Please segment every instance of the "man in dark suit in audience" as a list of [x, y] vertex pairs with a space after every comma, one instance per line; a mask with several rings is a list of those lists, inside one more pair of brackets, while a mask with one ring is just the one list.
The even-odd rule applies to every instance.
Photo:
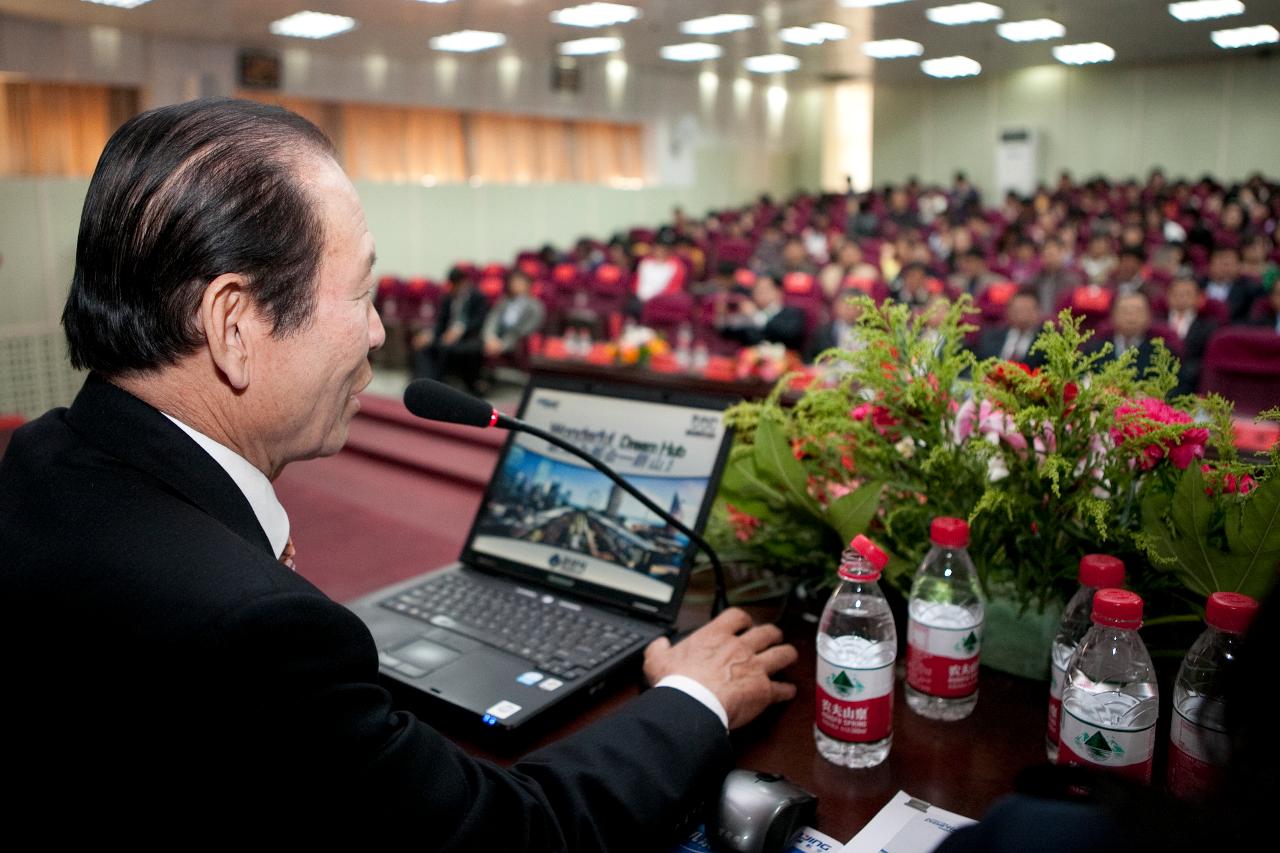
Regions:
[[1069, 265], [1066, 247], [1059, 239], [1053, 237], [1046, 239], [1041, 255], [1041, 265], [1040, 270], [1030, 284], [1035, 290], [1042, 316], [1053, 314], [1059, 302], [1062, 298], [1084, 282], [1084, 277], [1080, 272]]
[[1024, 363], [1033, 367], [1038, 366], [1044, 361], [1040, 355], [1032, 352], [1032, 347], [1041, 330], [1041, 320], [1037, 296], [1034, 289], [1024, 288], [1013, 295], [1006, 307], [1004, 325], [983, 331], [974, 350], [978, 359], [997, 358]]
[[1154, 350], [1150, 339], [1151, 313], [1148, 299], [1143, 293], [1131, 293], [1116, 297], [1111, 314], [1112, 334], [1106, 338], [1095, 338], [1085, 345], [1085, 352], [1098, 352], [1109, 342], [1112, 346], [1110, 352], [1099, 364], [1117, 359], [1124, 353], [1132, 349], [1136, 351], [1134, 365], [1141, 376], [1150, 364]]
[[441, 302], [433, 329], [420, 332], [413, 339], [415, 377], [439, 380], [452, 376], [459, 378], [470, 391], [476, 390], [482, 363], [482, 342], [481, 333], [488, 310], [486, 298], [476, 288], [468, 272], [455, 266], [448, 274], [446, 293]]
[[[731, 759], [727, 732], [795, 691], [768, 676], [796, 658], [773, 626], [755, 627], [735, 608], [675, 646], [659, 639], [646, 650], [645, 674], [655, 687], [610, 715], [506, 768], [470, 757], [404, 709], [378, 684], [378, 652], [365, 624], [295, 572], [289, 520], [271, 484], [289, 462], [338, 452], [372, 374], [367, 357], [385, 338], [372, 298], [374, 252], [358, 197], [320, 130], [288, 111], [249, 102], [210, 99], [166, 107], [131, 118], [109, 140], [86, 195], [73, 279], [63, 317], [72, 363], [91, 372], [75, 401], [17, 430], [0, 465], [0, 595], [0, 654], [9, 691], [0, 709], [0, 744], [7, 787], [6, 829], [16, 837], [174, 839], [245, 834], [295, 843], [407, 828], [430, 850], [666, 850], [670, 833], [698, 799], [716, 788]], [[296, 562], [305, 569], [307, 543], [299, 543]]]
[[1212, 253], [1206, 277], [1202, 284], [1202, 290], [1208, 299], [1224, 303], [1230, 324], [1246, 322], [1252, 303], [1260, 291], [1255, 283], [1241, 276], [1239, 251], [1234, 247], [1220, 246]]
[[759, 276], [754, 284], [751, 300], [741, 304], [738, 311], [725, 317], [720, 323], [720, 334], [747, 346], [752, 346], [764, 342], [780, 343], [790, 350], [803, 351], [805, 336], [805, 315], [798, 307], [784, 305], [783, 293], [776, 281], [767, 276]]
[[1174, 392], [1180, 394], [1194, 393], [1197, 389], [1203, 360], [1209, 342], [1218, 324], [1201, 313], [1200, 308], [1205, 298], [1194, 279], [1189, 272], [1181, 272], [1169, 285], [1166, 292], [1167, 306], [1166, 316], [1159, 318], [1172, 332], [1180, 347], [1181, 365], [1179, 375], [1179, 383]]
[[865, 346], [858, 331], [857, 322], [862, 313], [863, 305], [859, 298], [865, 295], [859, 290], [851, 288], [842, 291], [836, 298], [833, 306], [834, 318], [816, 329], [804, 360], [811, 363], [821, 353], [829, 349], [838, 348], [848, 351], [858, 350]]

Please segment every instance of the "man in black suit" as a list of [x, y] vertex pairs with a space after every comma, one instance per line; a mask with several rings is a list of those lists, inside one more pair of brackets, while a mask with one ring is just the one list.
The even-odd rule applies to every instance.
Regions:
[[1032, 347], [1041, 329], [1038, 297], [1035, 288], [1028, 287], [1020, 290], [1013, 295], [1006, 306], [1004, 325], [986, 330], [981, 335], [974, 350], [978, 359], [996, 358], [1024, 363], [1035, 368], [1044, 362], [1038, 353], [1032, 353]]
[[1202, 289], [1206, 298], [1224, 303], [1229, 324], [1246, 323], [1254, 300], [1260, 291], [1256, 284], [1240, 275], [1240, 255], [1236, 248], [1228, 246], [1219, 246], [1212, 254]]
[[248, 102], [211, 99], [152, 110], [126, 122], [108, 142], [86, 196], [73, 281], [63, 317], [72, 363], [91, 372], [71, 408], [54, 410], [16, 431], [0, 467], [0, 599], [6, 606], [0, 637], [7, 688], [0, 724], [9, 832], [38, 829], [44, 839], [73, 835], [185, 838], [253, 832], [296, 841], [353, 832], [412, 833], [429, 849], [575, 850], [657, 849], [694, 801], [715, 787], [731, 758], [726, 733], [795, 691], [769, 677], [796, 657], [777, 632], [734, 609], [675, 646], [659, 639], [646, 650], [645, 675], [656, 686], [617, 713], [505, 769], [471, 758], [403, 709], [377, 684], [377, 650], [363, 622], [294, 572], [288, 519], [270, 484], [287, 463], [339, 451], [371, 374], [367, 356], [385, 337], [372, 301], [374, 253], [358, 198], [319, 130], [291, 112]]
[[834, 318], [816, 329], [805, 357], [806, 363], [812, 363], [818, 355], [829, 349], [837, 348], [847, 351], [856, 351], [865, 347], [857, 326], [858, 320], [863, 310], [863, 303], [858, 299], [865, 294], [854, 288], [849, 288], [842, 291], [834, 301], [833, 308]]
[[1131, 349], [1137, 352], [1133, 363], [1140, 377], [1150, 364], [1154, 351], [1150, 336], [1151, 312], [1147, 297], [1141, 293], [1131, 293], [1116, 297], [1111, 314], [1112, 333], [1110, 337], [1098, 337], [1088, 342], [1084, 348], [1086, 352], [1100, 351], [1107, 342], [1113, 344], [1110, 351], [1100, 364], [1114, 360]]
[[747, 346], [753, 346], [763, 342], [780, 343], [790, 350], [802, 351], [805, 340], [805, 316], [803, 311], [797, 307], [785, 305], [782, 291], [774, 279], [765, 275], [758, 277], [753, 287], [751, 300], [741, 303], [737, 312], [720, 321], [722, 335]]
[[1173, 394], [1193, 393], [1197, 390], [1203, 359], [1210, 339], [1216, 329], [1216, 323], [1199, 311], [1205, 297], [1189, 273], [1180, 273], [1170, 284], [1167, 290], [1167, 313], [1161, 320], [1167, 325], [1180, 344], [1180, 360], [1179, 383]]
[[488, 304], [484, 296], [476, 289], [469, 273], [455, 266], [448, 274], [446, 293], [441, 302], [433, 329], [420, 332], [413, 339], [415, 377], [441, 380], [449, 376], [457, 376], [471, 392], [476, 390], [483, 359], [481, 332], [488, 312]]

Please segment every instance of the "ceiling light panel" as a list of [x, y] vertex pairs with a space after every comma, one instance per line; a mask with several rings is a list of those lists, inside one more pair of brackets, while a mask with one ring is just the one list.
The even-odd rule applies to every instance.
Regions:
[[750, 72], [763, 74], [772, 73], [782, 73], [796, 70], [800, 64], [799, 60], [795, 57], [782, 54], [770, 54], [748, 57], [743, 62], [743, 67]]
[[132, 9], [151, 1], [149, 0], [84, 0], [84, 2], [88, 2], [100, 5], [126, 9]]
[[818, 22], [810, 25], [809, 29], [816, 31], [829, 41], [836, 41], [848, 38], [848, 29], [841, 25], [828, 22]]
[[926, 17], [934, 23], [951, 26], [986, 22], [1003, 19], [1003, 8], [990, 3], [980, 2], [969, 2], [945, 6], [933, 7], [926, 10]]
[[434, 37], [429, 41], [430, 47], [436, 50], [454, 52], [475, 52], [495, 48], [506, 43], [506, 36], [500, 33], [486, 31], [468, 30], [462, 30], [456, 32]]
[[1243, 14], [1245, 10], [1244, 3], [1239, 0], [1190, 0], [1190, 2], [1176, 2], [1168, 4], [1168, 11], [1177, 21], [1190, 22], [1207, 20]]
[[864, 8], [888, 5], [906, 2], [909, 0], [839, 0], [840, 5], [849, 8]]
[[612, 26], [630, 22], [642, 16], [640, 10], [634, 6], [604, 2], [592, 2], [550, 12], [550, 21], [558, 24], [588, 28]]
[[314, 39], [325, 39], [352, 30], [356, 25], [355, 19], [345, 16], [309, 11], [302, 11], [270, 23], [269, 30], [276, 35]]
[[718, 59], [722, 54], [722, 48], [718, 45], [705, 42], [693, 42], [680, 44], [663, 46], [660, 50], [660, 56], [665, 59], [676, 61], [691, 62]]
[[716, 35], [749, 29], [755, 26], [756, 20], [754, 16], [743, 14], [721, 14], [707, 17], [685, 21], [680, 24], [680, 31], [687, 34], [696, 35]]
[[877, 59], [888, 59], [921, 56], [925, 50], [921, 43], [905, 39], [886, 39], [875, 41], [867, 42], [862, 45], [863, 53], [869, 57]]
[[1028, 42], [1052, 39], [1064, 37], [1066, 32], [1064, 25], [1058, 22], [1048, 19], [1035, 19], [1023, 21], [999, 23], [996, 27], [997, 34], [1004, 39], [1015, 42]]
[[1215, 31], [1211, 34], [1211, 38], [1218, 47], [1226, 49], [1249, 47], [1280, 42], [1280, 30], [1271, 25], [1253, 26]]
[[951, 56], [924, 60], [921, 63], [921, 70], [927, 75], [940, 78], [958, 78], [978, 75], [981, 71], [981, 64], [971, 58], [963, 56]]
[[1078, 65], [1099, 63], [1112, 61], [1115, 57], [1115, 50], [1108, 45], [1098, 42], [1055, 46], [1052, 51], [1054, 58], [1065, 64]]
[[558, 51], [561, 55], [570, 56], [580, 56], [595, 55], [614, 52], [620, 50], [623, 45], [623, 39], [615, 37], [592, 37], [563, 42], [558, 45]]

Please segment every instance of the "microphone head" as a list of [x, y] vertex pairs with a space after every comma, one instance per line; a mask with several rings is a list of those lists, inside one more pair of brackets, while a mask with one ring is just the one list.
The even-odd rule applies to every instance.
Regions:
[[421, 379], [410, 382], [404, 393], [404, 404], [409, 412], [424, 419], [467, 426], [484, 427], [492, 426], [495, 421], [495, 409], [486, 401], [473, 397], [442, 382], [426, 379]]

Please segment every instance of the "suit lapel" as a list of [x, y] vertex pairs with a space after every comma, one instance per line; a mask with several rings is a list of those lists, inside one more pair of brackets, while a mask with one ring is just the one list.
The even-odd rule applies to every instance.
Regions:
[[218, 520], [239, 536], [275, 559], [270, 544], [247, 499], [223, 468], [185, 433], [150, 405], [94, 374], [90, 374], [67, 414], [68, 424], [87, 441], [106, 453], [159, 480], [185, 500]]

